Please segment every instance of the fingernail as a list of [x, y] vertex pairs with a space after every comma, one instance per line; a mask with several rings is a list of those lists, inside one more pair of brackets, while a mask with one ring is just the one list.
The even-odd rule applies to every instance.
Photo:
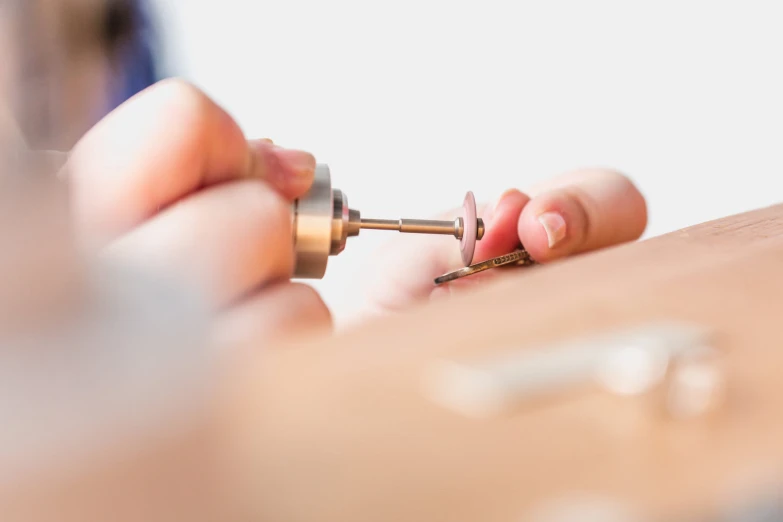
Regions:
[[538, 219], [547, 234], [549, 248], [552, 248], [564, 239], [566, 235], [566, 223], [563, 217], [559, 213], [553, 212], [547, 212], [540, 215]]
[[493, 205], [491, 205], [485, 210], [483, 218], [484, 223], [485, 227], [488, 227], [498, 212], [508, 195], [518, 192], [514, 189], [509, 189], [504, 192], [496, 201]]
[[301, 177], [312, 177], [316, 166], [316, 161], [313, 155], [304, 151], [292, 150], [280, 148], [275, 148], [275, 154], [281, 165], [295, 175]]

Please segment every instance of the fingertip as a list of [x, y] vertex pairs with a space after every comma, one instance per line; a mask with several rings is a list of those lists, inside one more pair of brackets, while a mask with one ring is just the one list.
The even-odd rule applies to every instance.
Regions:
[[519, 242], [516, 225], [521, 213], [530, 200], [527, 195], [516, 189], [510, 189], [505, 192], [492, 204], [488, 206], [482, 215], [486, 229], [484, 237], [478, 242], [475, 260], [479, 261], [507, 253], [517, 247]]
[[532, 214], [523, 212], [519, 219], [518, 226], [518, 235], [521, 243], [534, 260], [538, 262], [543, 262], [551, 260], [554, 256], [552, 250], [549, 246], [549, 239], [545, 230], [539, 220]]
[[617, 170], [609, 169], [592, 169], [584, 172], [582, 182], [575, 184], [585, 196], [583, 199], [596, 202], [593, 209], [599, 218], [603, 218], [602, 223], [609, 219], [620, 225], [616, 229], [623, 240], [636, 239], [642, 235], [647, 225], [647, 206], [645, 198], [637, 186], [629, 176]]
[[334, 323], [331, 311], [314, 289], [307, 284], [284, 282], [268, 286], [258, 293], [250, 296], [222, 314], [215, 323], [214, 340], [218, 346], [246, 346], [252, 348], [280, 340], [303, 336], [327, 335], [333, 332]]
[[561, 185], [534, 198], [524, 209], [519, 219], [518, 230], [521, 242], [536, 261], [545, 262], [571, 255], [607, 247], [638, 239], [646, 227], [647, 218], [644, 198], [627, 177], [614, 171], [595, 171], [583, 171], [582, 176], [573, 178], [570, 185]]
[[308, 284], [287, 282], [283, 285], [288, 287], [289, 301], [292, 303], [291, 322], [289, 326], [290, 333], [302, 332], [302, 323], [306, 324], [308, 330], [322, 332], [331, 332], [334, 326], [334, 319], [331, 310], [323, 300], [318, 292]]
[[316, 165], [316, 160], [314, 156], [306, 151], [287, 149], [276, 147], [274, 152], [291, 185], [297, 188], [307, 190], [312, 183], [314, 176]]
[[306, 193], [313, 183], [316, 165], [315, 157], [310, 153], [303, 151], [283, 148], [274, 144], [267, 139], [249, 141], [253, 158], [253, 165], [250, 176], [255, 178], [262, 179], [267, 182], [288, 199], [295, 199]]
[[648, 225], [648, 211], [646, 199], [639, 189], [631, 179], [621, 174], [617, 174], [620, 176], [625, 187], [625, 193], [623, 199], [627, 208], [629, 233], [632, 239], [637, 239], [643, 235]]
[[492, 203], [486, 206], [481, 214], [488, 232], [490, 229], [503, 228], [502, 224], [502, 220], [498, 221], [497, 217], [503, 217], [517, 209], [521, 212], [521, 210], [529, 200], [529, 197], [517, 189], [509, 189], [504, 192]]

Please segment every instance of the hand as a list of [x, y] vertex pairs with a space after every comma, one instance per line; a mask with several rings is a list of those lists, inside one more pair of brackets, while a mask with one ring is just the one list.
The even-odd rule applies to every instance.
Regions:
[[79, 237], [86, 246], [123, 261], [177, 275], [202, 293], [219, 314], [216, 333], [222, 339], [241, 340], [258, 339], [296, 330], [327, 327], [332, 320], [326, 307], [311, 287], [290, 283], [294, 258], [289, 204], [308, 190], [313, 180], [315, 161], [310, 154], [275, 147], [269, 140], [248, 141], [231, 117], [196, 88], [179, 81], [165, 81], [136, 96], [102, 121], [77, 144], [63, 171], [71, 187]]
[[[517, 190], [508, 190], [493, 205], [480, 205], [479, 214], [485, 221], [485, 236], [477, 244], [473, 263], [508, 253], [521, 243], [536, 261], [542, 263], [638, 239], [646, 228], [647, 214], [644, 198], [628, 178], [616, 172], [604, 170], [581, 170], [550, 180], [524, 193]], [[434, 278], [462, 266], [458, 246], [453, 239], [420, 235], [400, 235], [388, 243], [371, 264], [372, 269], [368, 283], [369, 312], [399, 310], [426, 299], [445, 296], [497, 276], [499, 271], [491, 270], [436, 287], [433, 283]], [[437, 218], [452, 219], [462, 211], [456, 209]]]

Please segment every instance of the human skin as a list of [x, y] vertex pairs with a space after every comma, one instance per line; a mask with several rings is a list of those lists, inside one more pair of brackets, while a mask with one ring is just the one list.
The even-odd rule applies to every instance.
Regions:
[[[248, 140], [231, 116], [194, 86], [179, 80], [167, 80], [135, 96], [91, 130], [74, 148], [64, 172], [72, 191], [77, 228], [84, 246], [146, 266], [179, 274], [208, 297], [225, 332], [234, 341], [329, 327], [332, 317], [321, 299], [309, 286], [292, 283], [293, 247], [289, 213], [291, 202], [308, 191], [314, 177], [315, 159], [307, 152], [279, 148], [269, 140]], [[646, 206], [643, 197], [627, 177], [611, 170], [587, 169], [564, 174], [524, 192], [511, 188], [493, 203], [481, 205], [480, 212], [487, 225], [485, 237], [478, 244], [475, 258], [479, 260], [506, 253], [522, 242], [537, 262], [547, 262], [639, 238], [646, 225]], [[398, 310], [440, 294], [444, 295], [483, 280], [473, 277], [433, 292], [432, 277], [461, 265], [457, 250], [424, 236], [394, 240], [380, 254], [370, 273], [367, 311]]]

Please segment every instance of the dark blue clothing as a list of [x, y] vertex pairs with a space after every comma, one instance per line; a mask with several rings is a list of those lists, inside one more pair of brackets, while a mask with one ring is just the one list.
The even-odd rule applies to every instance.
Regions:
[[108, 111], [112, 110], [132, 96], [157, 82], [161, 78], [156, 58], [159, 45], [149, 5], [146, 0], [128, 0], [132, 20], [131, 27], [131, 34], [125, 36], [121, 45], [117, 50], [116, 71]]

